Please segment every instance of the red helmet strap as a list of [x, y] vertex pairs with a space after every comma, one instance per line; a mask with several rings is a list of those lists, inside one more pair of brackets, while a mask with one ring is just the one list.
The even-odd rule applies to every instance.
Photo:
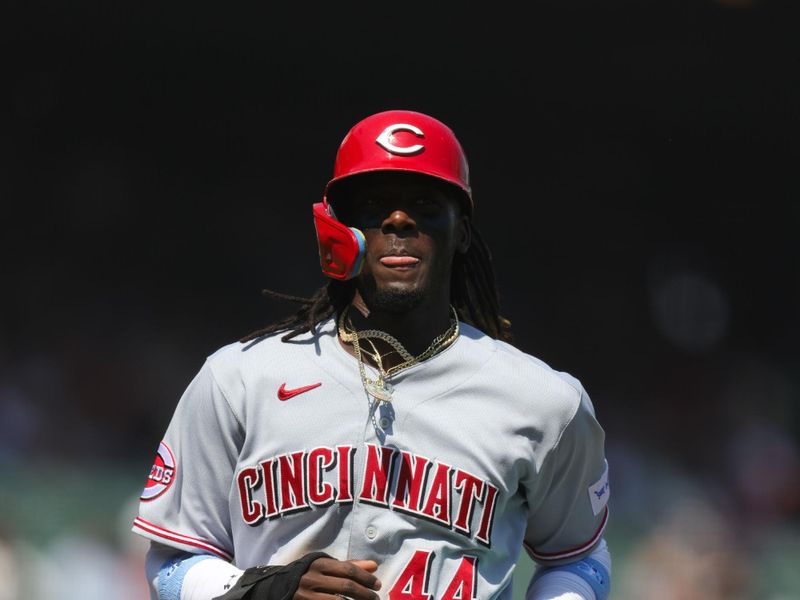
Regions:
[[365, 239], [363, 234], [359, 229], [348, 227], [337, 220], [332, 216], [330, 206], [324, 201], [313, 205], [313, 214], [319, 249], [320, 265], [323, 272], [326, 276], [340, 280], [348, 280], [358, 275], [361, 269], [365, 253]]

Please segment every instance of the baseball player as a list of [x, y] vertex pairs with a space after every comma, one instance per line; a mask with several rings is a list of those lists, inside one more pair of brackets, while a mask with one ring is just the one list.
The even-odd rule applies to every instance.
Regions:
[[609, 491], [603, 434], [588, 396], [579, 381], [510, 346], [510, 324], [500, 316], [489, 252], [475, 228], [466, 157], [452, 130], [430, 116], [407, 110], [375, 113], [354, 126], [342, 142], [322, 201], [312, 206], [322, 269], [330, 281], [294, 314], [210, 355], [180, 400], [149, 475], [133, 530], [152, 540], [146, 567], [154, 596], [163, 600], [339, 600], [469, 600], [510, 599], [513, 570], [523, 546], [539, 566], [527, 593], [527, 599], [606, 599], [610, 584], [610, 557], [602, 535], [607, 520]]

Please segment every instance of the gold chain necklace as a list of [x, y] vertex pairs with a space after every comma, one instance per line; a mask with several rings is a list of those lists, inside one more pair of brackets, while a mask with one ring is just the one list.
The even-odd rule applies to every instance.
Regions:
[[[442, 334], [436, 337], [428, 348], [417, 356], [412, 356], [397, 339], [385, 332], [373, 329], [357, 331], [348, 316], [348, 306], [339, 317], [338, 330], [339, 337], [343, 342], [352, 344], [357, 360], [360, 374], [364, 388], [368, 395], [382, 402], [391, 402], [394, 388], [387, 380], [400, 371], [430, 358], [453, 343], [458, 337], [460, 333], [458, 317], [455, 309], [451, 307], [453, 315], [450, 328]], [[403, 358], [403, 362], [384, 371], [381, 356], [371, 338], [380, 339], [386, 342]], [[376, 379], [369, 378], [366, 373], [363, 354], [370, 356], [376, 364], [378, 375]], [[362, 339], [370, 344], [374, 353], [368, 352], [361, 347]]]

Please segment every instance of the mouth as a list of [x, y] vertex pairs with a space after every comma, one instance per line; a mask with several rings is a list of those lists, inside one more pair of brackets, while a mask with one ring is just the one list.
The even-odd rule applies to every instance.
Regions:
[[380, 258], [379, 261], [382, 265], [389, 268], [398, 269], [413, 268], [420, 262], [419, 258], [407, 255], [395, 255], [385, 255]]

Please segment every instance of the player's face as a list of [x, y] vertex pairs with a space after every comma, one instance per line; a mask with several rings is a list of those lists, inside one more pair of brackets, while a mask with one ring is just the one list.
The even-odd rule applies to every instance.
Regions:
[[458, 196], [441, 184], [433, 185], [428, 177], [393, 173], [381, 173], [362, 177], [346, 196], [347, 200], [334, 205], [338, 218], [348, 225], [360, 228], [366, 237], [366, 255], [362, 272], [357, 281], [358, 288], [369, 307], [396, 312], [410, 310], [425, 301], [449, 302], [451, 265], [456, 252], [465, 252], [469, 243], [468, 218], [462, 214]]

